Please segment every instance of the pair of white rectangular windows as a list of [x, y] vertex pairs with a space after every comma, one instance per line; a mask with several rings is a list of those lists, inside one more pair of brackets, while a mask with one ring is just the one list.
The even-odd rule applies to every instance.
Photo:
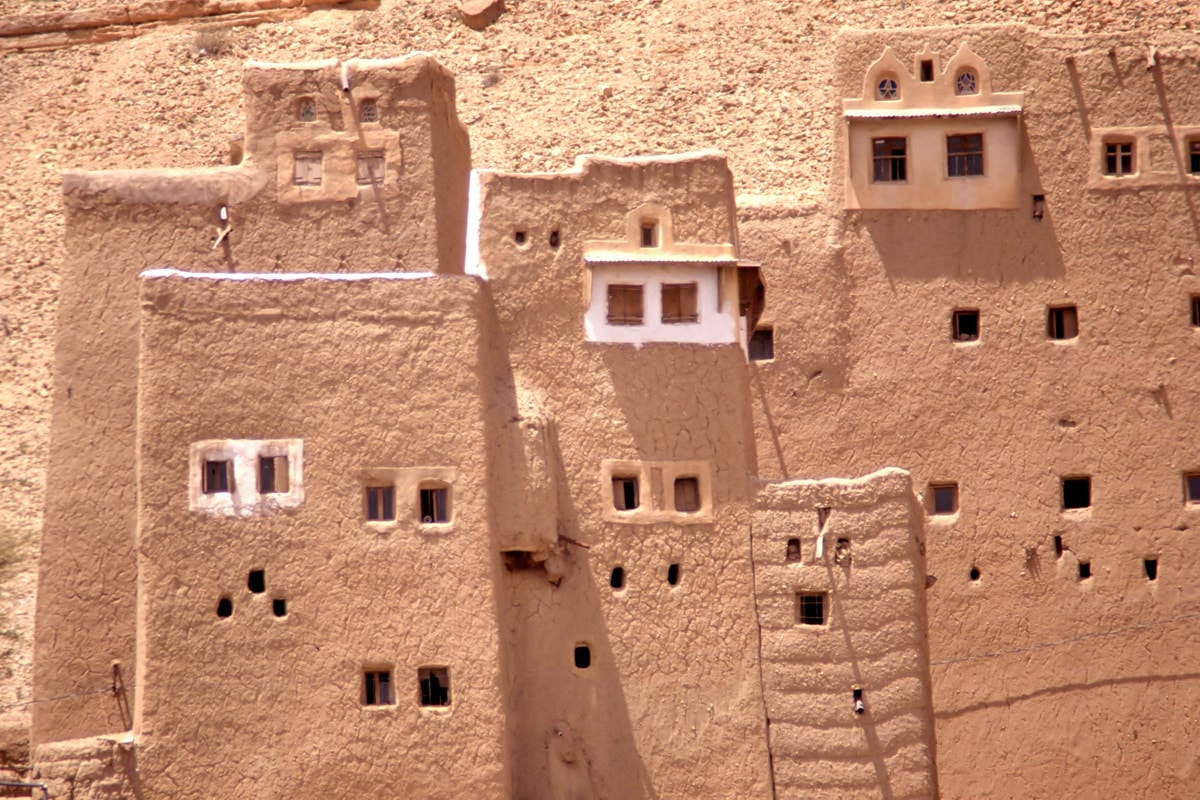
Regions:
[[[907, 141], [906, 137], [881, 137], [872, 139], [872, 181], [878, 183], [908, 181], [908, 162]], [[947, 177], [983, 176], [984, 172], [984, 150], [982, 134], [956, 134], [946, 136]]]
[[[614, 509], [621, 511], [636, 510], [641, 504], [639, 481], [636, 476], [614, 476], [612, 480]], [[698, 477], [678, 477], [674, 482], [674, 510], [683, 513], [693, 513], [700, 510], [701, 504]]]
[[[257, 467], [257, 493], [262, 494], [285, 494], [290, 491], [289, 468], [288, 456], [259, 456]], [[235, 478], [232, 460], [228, 459], [205, 460], [202, 476], [202, 492], [207, 495], [233, 492], [235, 488]]]
[[[424, 486], [419, 489], [419, 521], [423, 524], [433, 524], [449, 522], [450, 517], [450, 492], [448, 487], [440, 486]], [[365, 486], [364, 492], [365, 514], [367, 521], [393, 521], [397, 520], [395, 496], [395, 487], [390, 485]]]
[[[644, 286], [639, 284], [609, 284], [607, 288], [607, 322], [611, 325], [642, 325], [644, 321]], [[662, 284], [661, 320], [665, 325], [698, 322], [698, 283], [692, 282], [676, 284]]]

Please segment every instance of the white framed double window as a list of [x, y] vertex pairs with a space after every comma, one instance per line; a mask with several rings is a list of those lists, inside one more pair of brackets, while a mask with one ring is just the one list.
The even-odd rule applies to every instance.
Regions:
[[194, 511], [230, 516], [242, 516], [300, 506], [304, 498], [303, 477], [303, 439], [255, 440], [226, 440], [202, 440], [191, 445], [189, 455], [189, 508]]

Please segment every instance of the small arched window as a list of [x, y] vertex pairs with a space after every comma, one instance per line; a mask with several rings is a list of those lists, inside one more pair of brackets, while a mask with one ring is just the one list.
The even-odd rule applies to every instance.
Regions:
[[882, 100], [896, 100], [900, 98], [900, 88], [898, 83], [894, 77], [886, 77], [881, 79], [877, 85], [877, 99]]
[[956, 95], [972, 95], [978, 93], [978, 83], [976, 75], [972, 70], [964, 70], [957, 75], [955, 86], [955, 91]]

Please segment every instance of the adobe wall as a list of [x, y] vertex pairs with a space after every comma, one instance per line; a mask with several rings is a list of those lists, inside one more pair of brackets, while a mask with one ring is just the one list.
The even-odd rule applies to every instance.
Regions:
[[[736, 344], [620, 344], [585, 341], [584, 317], [590, 276], [583, 260], [586, 242], [624, 238], [629, 214], [649, 201], [669, 210], [675, 242], [736, 245], [731, 176], [723, 156], [703, 155], [624, 160], [584, 159], [574, 172], [552, 175], [480, 174], [478, 243], [512, 372], [510, 394], [523, 419], [547, 421], [550, 473], [556, 477], [558, 546], [523, 560], [513, 556], [499, 588], [512, 671], [514, 795], [524, 797], [769, 797], [770, 779], [758, 669], [750, 554], [748, 476], [753, 457], [743, 350]], [[691, 516], [670, 512], [671, 474], [703, 474], [712, 488], [705, 510]], [[642, 477], [643, 509], [613, 513], [612, 470]], [[508, 515], [505, 498], [521, 501], [499, 473], [496, 514]], [[572, 655], [577, 645], [588, 645], [592, 665], [578, 669]], [[625, 570], [621, 588], [612, 587], [612, 570]], [[668, 582], [671, 564], [679, 567], [677, 586]], [[537, 551], [526, 539], [512, 545]]]
[[[143, 269], [163, 266], [202, 271], [417, 271], [461, 272], [470, 153], [466, 133], [454, 114], [453, 78], [431, 58], [421, 56], [385, 62], [348, 62], [350, 93], [340, 90], [341, 66], [333, 62], [284, 68], [261, 64], [248, 66], [244, 78], [249, 95], [245, 160], [237, 166], [190, 170], [142, 170], [66, 173], [63, 180], [67, 238], [58, 315], [47, 500], [39, 566], [38, 629], [34, 650], [33, 740], [39, 742], [125, 730], [132, 723], [124, 709], [131, 698], [110, 693], [114, 660], [129, 674], [134, 658], [134, 454], [137, 306], [136, 276]], [[314, 136], [342, 155], [325, 166], [355, 196], [288, 204], [278, 197], [279, 137], [309, 147]], [[359, 135], [385, 138], [392, 158], [382, 186], [356, 187], [354, 154]], [[320, 120], [303, 125], [295, 118], [297, 95], [319, 97]], [[379, 123], [358, 127], [355, 112], [363, 97], [377, 98]], [[221, 239], [223, 206], [228, 213], [228, 233]]]
[[[989, 64], [997, 90], [1025, 92], [1022, 203], [1010, 211], [843, 211], [844, 151], [830, 165], [829, 228], [804, 211], [744, 210], [742, 223], [743, 255], [764, 261], [776, 360], [753, 365], [756, 432], [761, 476], [855, 475], [888, 463], [908, 468], [927, 503], [930, 482], [957, 481], [960, 501], [957, 514], [930, 517], [928, 527], [930, 647], [941, 788], [945, 796], [1051, 797], [1102, 785], [1104, 795], [1187, 796], [1191, 780], [1185, 715], [1169, 711], [1196, 699], [1196, 674], [1185, 661], [1198, 642], [1186, 620], [1194, 607], [1197, 570], [1188, 538], [1196, 512], [1183, 504], [1182, 473], [1196, 469], [1193, 418], [1200, 400], [1188, 295], [1200, 292], [1192, 267], [1199, 247], [1191, 177], [1164, 174], [1162, 141], [1151, 155], [1161, 173], [1127, 182], [1096, 175], [1103, 130], [1171, 124], [1182, 133], [1199, 106], [1193, 42], [1159, 39], [1153, 69], [1143, 40], [1039, 36], [1020, 27], [847, 33], [840, 37], [828, 108], [831, 142], [843, 141], [842, 98], [862, 96], [862, 74], [888, 44], [907, 65], [927, 42], [945, 59], [965, 40]], [[1047, 307], [1061, 304], [1078, 306], [1080, 336], [1057, 342], [1047, 336]], [[1092, 507], [1063, 512], [1060, 477], [1092, 475]], [[958, 343], [951, 338], [951, 313], [957, 309], [980, 309], [980, 340]], [[1032, 219], [1032, 194], [1046, 195], [1045, 217]], [[1147, 580], [1145, 558], [1158, 558], [1158, 580]], [[1092, 578], [1079, 579], [1080, 561], [1090, 563]]]
[[[855, 480], [769, 482], [759, 487], [753, 514], [755, 579], [759, 623], [762, 629], [762, 667], [777, 798], [864, 797], [927, 798], [938, 796], [925, 608], [924, 520], [906, 472], [892, 468]], [[800, 621], [797, 595], [823, 595], [825, 623]], [[863, 713], [856, 713], [855, 700], [862, 699]], [[789, 543], [798, 544], [798, 552], [789, 552]]]
[[[509, 797], [506, 710], [495, 588], [498, 557], [489, 519], [484, 387], [492, 369], [481, 356], [487, 301], [478, 281], [468, 277], [240, 279], [152, 272], [143, 277], [140, 376], [140, 637], [136, 745], [142, 797], [205, 798], [380, 796], [443, 798]], [[199, 479], [189, 464], [189, 447], [214, 440], [302, 440], [302, 501], [290, 508], [266, 494], [254, 508], [235, 515], [189, 509], [189, 487]], [[450, 520], [443, 524], [419, 524], [415, 487], [405, 483], [409, 471], [444, 480], [450, 488]], [[363, 487], [395, 478], [395, 523], [366, 521]], [[421, 706], [417, 670], [430, 665], [450, 669], [450, 705]], [[363, 670], [391, 671], [395, 703], [363, 704]], [[248, 574], [265, 570], [264, 592], [248, 589]], [[232, 615], [217, 615], [221, 597], [232, 600]], [[255, 494], [253, 478], [234, 490]], [[273, 604], [286, 600], [282, 617]]]

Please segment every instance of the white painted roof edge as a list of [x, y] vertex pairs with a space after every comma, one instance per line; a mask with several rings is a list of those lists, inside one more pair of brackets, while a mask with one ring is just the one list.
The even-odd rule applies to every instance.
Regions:
[[451, 276], [440, 276], [431, 272], [379, 273], [228, 273], [192, 272], [169, 268], [156, 268], [141, 271], [140, 278], [149, 280], [175, 278], [196, 280], [233, 281], [257, 281], [280, 282], [319, 281], [344, 282], [380, 280], [417, 280]]
[[842, 112], [846, 118], [865, 119], [909, 118], [923, 118], [957, 116], [1013, 116], [1022, 114], [1022, 105], [1003, 105], [1001, 106], [982, 106], [955, 108], [921, 108], [899, 109], [846, 109]]

